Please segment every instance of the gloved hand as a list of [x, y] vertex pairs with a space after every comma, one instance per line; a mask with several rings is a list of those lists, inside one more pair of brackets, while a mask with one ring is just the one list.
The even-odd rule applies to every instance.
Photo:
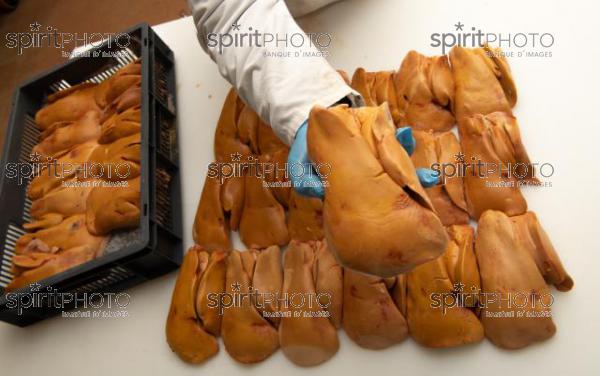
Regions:
[[[307, 137], [308, 119], [301, 126], [298, 130], [288, 156], [287, 171], [293, 187], [299, 194], [310, 197], [324, 198], [324, 190], [323, 183], [308, 156], [307, 141]], [[415, 151], [416, 142], [412, 134], [412, 129], [409, 127], [404, 127], [396, 130], [396, 138], [410, 156]], [[416, 172], [422, 186], [426, 188], [436, 185], [439, 181], [439, 173], [430, 169], [418, 168]]]

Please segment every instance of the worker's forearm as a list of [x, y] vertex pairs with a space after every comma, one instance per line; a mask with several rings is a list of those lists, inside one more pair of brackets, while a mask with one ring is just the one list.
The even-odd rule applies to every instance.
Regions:
[[203, 49], [215, 60], [208, 47], [208, 36], [212, 34], [216, 35], [228, 33], [233, 25], [241, 16], [257, 0], [238, 0], [234, 1], [218, 0], [188, 0], [188, 1], [198, 33], [198, 39]]
[[[241, 98], [255, 110], [264, 121], [270, 124], [281, 139], [290, 145], [298, 128], [308, 117], [309, 110], [315, 105], [330, 106], [345, 96], [357, 94], [347, 86], [335, 70], [321, 57], [308, 36], [302, 31], [293, 19], [283, 1], [277, 0], [243, 1], [190, 0], [201, 45], [218, 65], [220, 73], [235, 87]], [[253, 34], [259, 37], [247, 37], [242, 38], [242, 34]], [[277, 44], [275, 40], [288, 40]], [[265, 42], [266, 35], [268, 40], [273, 39], [270, 43]], [[293, 34], [295, 40], [292, 46], [291, 39]], [[277, 57], [278, 52], [284, 57]]]

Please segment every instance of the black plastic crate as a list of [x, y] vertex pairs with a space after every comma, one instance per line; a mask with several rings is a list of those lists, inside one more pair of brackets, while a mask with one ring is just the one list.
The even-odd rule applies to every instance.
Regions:
[[[175, 73], [173, 53], [147, 24], [140, 24], [124, 32], [130, 36], [128, 43], [105, 43], [90, 51], [100, 51], [101, 57], [77, 57], [19, 86], [15, 91], [3, 157], [0, 187], [0, 320], [20, 326], [25, 326], [57, 314], [66, 309], [72, 308], [72, 304], [60, 309], [44, 307], [29, 308], [18, 312], [16, 308], [9, 308], [5, 288], [12, 278], [11, 267], [16, 241], [24, 232], [22, 225], [31, 219], [29, 212], [31, 203], [26, 194], [28, 183], [6, 178], [4, 171], [8, 163], [27, 163], [33, 146], [37, 143], [39, 132], [33, 120], [35, 114], [43, 105], [46, 97], [55, 92], [83, 82], [100, 82], [108, 78], [120, 68], [137, 59], [141, 60], [142, 79], [141, 130], [141, 215], [139, 228], [128, 234], [131, 240], [126, 246], [38, 282], [33, 290], [44, 291], [49, 288], [59, 293], [115, 293], [146, 280], [162, 275], [177, 268], [182, 260], [181, 188], [179, 171], [176, 120]], [[17, 294], [35, 294], [30, 287], [10, 292]]]

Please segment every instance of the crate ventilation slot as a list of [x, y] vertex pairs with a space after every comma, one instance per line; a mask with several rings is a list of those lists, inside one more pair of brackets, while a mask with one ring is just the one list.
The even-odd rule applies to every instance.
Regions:
[[67, 81], [63, 80], [60, 81], [55, 83], [51, 85], [50, 84], [50, 89], [54, 92], [59, 92], [57, 91], [65, 90], [71, 87], [71, 86]]
[[[25, 119], [25, 126], [23, 131], [21, 151], [20, 150], [19, 159], [19, 163], [32, 163], [31, 157], [33, 148], [37, 143], [39, 138], [40, 132], [36, 125], [32, 116], [26, 114]], [[24, 208], [22, 216], [24, 222], [31, 222], [32, 218], [30, 213], [32, 202], [26, 194], [25, 199]], [[27, 181], [27, 187], [26, 192], [28, 191], [31, 180]]]
[[133, 62], [139, 58], [135, 53], [128, 48], [123, 48], [125, 49], [120, 50], [120, 54], [116, 56], [116, 58], [119, 62], [121, 65], [121, 67]]
[[174, 121], [161, 115], [160, 122], [160, 134], [159, 149], [162, 154], [173, 160], [177, 160], [177, 131], [174, 125]]
[[106, 275], [97, 279], [92, 282], [88, 283], [69, 291], [71, 293], [89, 293], [97, 291], [116, 284], [136, 276], [135, 274], [123, 267], [117, 266], [110, 269]]
[[5, 238], [4, 249], [0, 266], [0, 287], [5, 288], [11, 282], [13, 277], [12, 268], [12, 259], [15, 254], [16, 245], [17, 241], [21, 236], [25, 234], [25, 231], [19, 227], [9, 223], [7, 230]]
[[[25, 223], [29, 223], [33, 221], [32, 219], [31, 212], [32, 201], [31, 200], [27, 195], [25, 198], [24, 208], [22, 217]], [[29, 190], [29, 185], [31, 184], [28, 184], [26, 192], [27, 191]]]
[[32, 151], [35, 145], [39, 142], [40, 132], [35, 123], [34, 119], [30, 114], [25, 115], [23, 132], [21, 140], [21, 148], [19, 156], [19, 162], [24, 163], [30, 163]]
[[173, 99], [169, 91], [167, 73], [168, 73], [166, 68], [164, 64], [160, 59], [156, 59], [155, 63], [154, 86], [154, 90], [156, 95], [167, 107], [170, 111], [175, 112], [175, 106], [173, 102]]
[[170, 174], [165, 170], [161, 168], [157, 168], [156, 173], [156, 221], [161, 225], [167, 228], [172, 229], [171, 197], [169, 191], [169, 187], [171, 180]]
[[[120, 53], [114, 55], [114, 60], [113, 65], [109, 68], [102, 71], [84, 81], [85, 82], [98, 84], [105, 80], [109, 78], [114, 74], [121, 68], [128, 64], [133, 62], [139, 58], [130, 48], [125, 48], [118, 51]], [[51, 91], [56, 92], [70, 88], [72, 86], [64, 79], [51, 85], [50, 86]]]

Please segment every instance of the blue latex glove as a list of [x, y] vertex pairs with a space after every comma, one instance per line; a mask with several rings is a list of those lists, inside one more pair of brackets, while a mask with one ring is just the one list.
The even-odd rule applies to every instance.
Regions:
[[[297, 132], [289, 153], [287, 169], [293, 187], [299, 194], [310, 197], [324, 198], [324, 189], [323, 184], [312, 164], [308, 156], [307, 143], [307, 135], [308, 121], [305, 121], [300, 127]], [[396, 130], [396, 138], [410, 156], [414, 151], [416, 143], [410, 127], [404, 127]], [[415, 171], [423, 187], [430, 187], [436, 185], [439, 180], [439, 173], [429, 169], [420, 168]]]
[[[416, 141], [412, 133], [412, 129], [409, 127], [404, 127], [396, 130], [396, 138], [404, 148], [410, 157], [413, 153], [416, 146]], [[431, 187], [439, 183], [439, 172], [435, 171], [431, 169], [423, 168], [417, 168], [416, 171], [417, 176], [422, 186], [426, 188]]]
[[324, 189], [322, 181], [318, 175], [308, 156], [307, 143], [307, 139], [308, 119], [300, 127], [297, 132], [288, 156], [287, 171], [294, 189], [301, 195], [320, 198], [324, 198]]

